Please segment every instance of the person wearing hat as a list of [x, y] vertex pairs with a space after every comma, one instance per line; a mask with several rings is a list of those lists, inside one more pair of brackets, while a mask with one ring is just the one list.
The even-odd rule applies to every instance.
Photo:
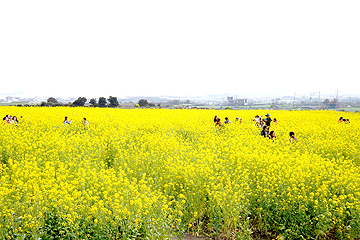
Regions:
[[266, 126], [270, 127], [270, 124], [272, 120], [270, 117], [269, 113], [268, 112], [265, 116], [267, 117], [264, 119]]

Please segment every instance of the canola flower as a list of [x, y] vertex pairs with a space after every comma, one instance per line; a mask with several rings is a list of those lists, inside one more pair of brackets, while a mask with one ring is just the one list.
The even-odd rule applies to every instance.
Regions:
[[[52, 237], [56, 239], [170, 239], [172, 234], [180, 235], [187, 231], [225, 239], [251, 239], [252, 234], [262, 234], [281, 239], [320, 238], [358, 238], [360, 233], [359, 127], [357, 123], [360, 118], [359, 113], [341, 113], [330, 111], [269, 111], [270, 115], [277, 118], [279, 124], [272, 124], [270, 129], [276, 132], [277, 140], [271, 141], [260, 136], [260, 131], [251, 120], [256, 115], [266, 115], [259, 110], [234, 111], [196, 110], [72, 108], [66, 107], [46, 108], [0, 107], [0, 114], [22, 116], [17, 126], [1, 124], [0, 148], [0, 239], [44, 239]], [[215, 115], [232, 120], [232, 123], [217, 129], [212, 120]], [[351, 120], [350, 124], [337, 123], [339, 115], [344, 115]], [[298, 141], [294, 143], [289, 142], [289, 131], [295, 131]], [[62, 124], [65, 115], [73, 120], [70, 126]], [[91, 125], [86, 127], [81, 123], [85, 116]], [[235, 123], [236, 116], [243, 119], [241, 124]]]

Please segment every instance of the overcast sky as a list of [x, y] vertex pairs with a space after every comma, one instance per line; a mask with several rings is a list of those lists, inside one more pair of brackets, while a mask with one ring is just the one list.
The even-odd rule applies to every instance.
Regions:
[[229, 93], [239, 95], [279, 94], [283, 95], [308, 94], [312, 92], [335, 93], [337, 89], [343, 94], [355, 94], [360, 92], [360, 1], [210, 1], [185, 0], [177, 1], [166, 0], [126, 1], [0, 1], [0, 94], [10, 93], [21, 90], [30, 95], [61, 96], [118, 96], [201, 95]]

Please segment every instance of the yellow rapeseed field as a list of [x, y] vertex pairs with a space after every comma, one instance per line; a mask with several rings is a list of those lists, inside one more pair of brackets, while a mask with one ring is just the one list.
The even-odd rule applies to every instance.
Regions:
[[[270, 129], [275, 131], [277, 138], [273, 141], [260, 136], [261, 129], [255, 126], [252, 120], [256, 114], [264, 116], [267, 112], [260, 110], [221, 110], [112, 109], [54, 107], [0, 107], [1, 118], [7, 115], [17, 116], [20, 122], [16, 125], [1, 123], [0, 131], [0, 239], [169, 239], [173, 235], [182, 236], [185, 232], [227, 239], [248, 239], [264, 237], [270, 239], [352, 239], [360, 237], [360, 117], [359, 113], [342, 113], [331, 111], [269, 111], [270, 116], [278, 120], [277, 124], [272, 123]], [[223, 120], [227, 116], [232, 123], [220, 128], [215, 126], [213, 119], [216, 114]], [[289, 142], [289, 131], [294, 131], [298, 142]], [[350, 119], [350, 123], [337, 123], [340, 116]], [[65, 116], [72, 120], [70, 125], [62, 124]], [[85, 116], [91, 126], [83, 125], [82, 120]], [[236, 117], [242, 118], [242, 124], [235, 123]]]

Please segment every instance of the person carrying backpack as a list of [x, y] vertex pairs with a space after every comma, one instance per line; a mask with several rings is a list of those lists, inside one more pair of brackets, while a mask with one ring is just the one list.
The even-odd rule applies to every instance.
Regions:
[[272, 121], [272, 119], [270, 117], [269, 113], [268, 113], [265, 115], [266, 117], [264, 120], [266, 126], [270, 127], [270, 125]]

